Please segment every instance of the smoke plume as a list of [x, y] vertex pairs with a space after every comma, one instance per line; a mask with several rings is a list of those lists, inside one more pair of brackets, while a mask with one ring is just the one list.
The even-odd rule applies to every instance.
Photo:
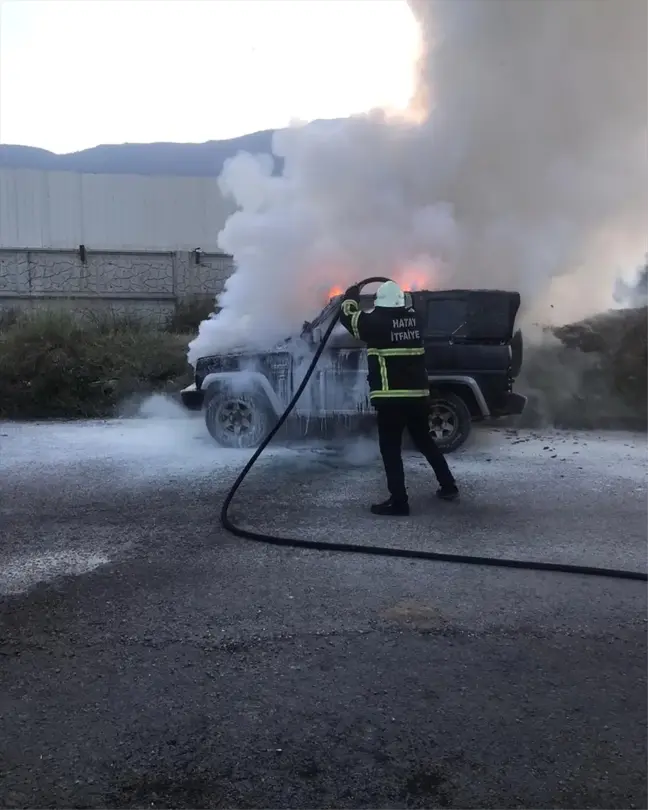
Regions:
[[648, 215], [647, 94], [648, 15], [645, 0], [540, 0], [411, 0], [410, 7], [419, 22], [422, 42], [417, 88], [410, 110], [400, 116], [379, 110], [345, 120], [291, 128], [276, 133], [272, 151], [285, 162], [281, 176], [273, 176], [273, 157], [242, 154], [226, 163], [219, 182], [225, 194], [232, 196], [240, 209], [228, 219], [218, 242], [235, 257], [237, 268], [219, 299], [220, 315], [201, 325], [199, 336], [190, 346], [189, 359], [238, 344], [264, 348], [298, 328], [326, 302], [329, 290], [371, 275], [391, 276], [407, 286], [508, 288], [521, 291], [527, 316], [542, 318], [550, 303], [559, 319], [577, 318], [612, 302], [613, 283], [621, 261], [635, 267], [646, 250], [645, 228]]
[[614, 288], [614, 301], [624, 307], [639, 307], [648, 305], [648, 257], [643, 267], [636, 272], [634, 279], [628, 281], [623, 278], [618, 278]]

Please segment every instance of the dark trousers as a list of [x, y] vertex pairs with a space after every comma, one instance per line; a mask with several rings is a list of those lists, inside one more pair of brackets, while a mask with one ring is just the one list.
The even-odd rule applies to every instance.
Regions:
[[399, 502], [407, 502], [407, 496], [401, 451], [403, 430], [407, 429], [417, 450], [423, 455], [432, 467], [440, 485], [445, 487], [454, 486], [455, 482], [444, 455], [429, 434], [428, 403], [426, 398], [420, 398], [395, 398], [391, 400], [386, 399], [376, 403], [379, 445], [385, 469], [388, 489], [393, 500]]

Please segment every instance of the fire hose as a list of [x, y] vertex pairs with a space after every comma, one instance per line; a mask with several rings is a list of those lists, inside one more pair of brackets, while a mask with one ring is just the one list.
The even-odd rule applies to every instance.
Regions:
[[[270, 535], [237, 526], [231, 519], [228, 513], [232, 502], [239, 488], [260, 456], [286, 421], [306, 387], [340, 317], [340, 307], [337, 307], [308, 368], [293, 397], [273, 428], [263, 440], [239, 474], [227, 494], [221, 509], [220, 518], [222, 527], [233, 535], [248, 540], [276, 546], [324, 551], [341, 552], [374, 556], [468, 564], [482, 566], [557, 572], [613, 578], [648, 581], [648, 574], [644, 572], [570, 564], [458, 554], [402, 548], [328, 541], [318, 541]], [[357, 284], [360, 289], [368, 284], [389, 281], [381, 277], [371, 277]]]

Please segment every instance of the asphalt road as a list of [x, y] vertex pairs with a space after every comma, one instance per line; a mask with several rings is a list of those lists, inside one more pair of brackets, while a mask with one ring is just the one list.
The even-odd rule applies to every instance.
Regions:
[[[158, 416], [154, 419], [77, 425], [0, 425], [0, 806], [13, 808], [106, 807], [271, 807], [646, 808], [646, 587], [643, 583], [552, 574], [283, 550], [238, 540], [221, 532], [216, 520], [223, 495], [247, 454], [217, 449], [207, 441], [200, 423]], [[435, 502], [429, 473], [415, 457], [407, 460], [413, 513], [408, 519], [379, 519], [367, 513], [366, 505], [385, 492], [373, 445], [352, 445], [343, 453], [313, 445], [272, 450], [236, 500], [236, 517], [250, 525], [303, 536], [642, 569], [646, 567], [646, 438], [628, 435], [538, 434], [498, 431], [478, 434], [469, 447], [450, 458], [464, 493], [459, 505]]]

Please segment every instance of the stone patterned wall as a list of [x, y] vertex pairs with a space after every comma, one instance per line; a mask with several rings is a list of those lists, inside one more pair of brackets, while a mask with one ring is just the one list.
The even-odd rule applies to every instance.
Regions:
[[84, 262], [78, 251], [0, 249], [0, 310], [40, 308], [44, 306], [98, 312], [109, 310], [120, 313], [157, 318], [167, 317], [183, 299], [198, 295], [216, 296], [233, 270], [232, 257], [214, 253], [172, 252], [149, 252], [87, 251]]
[[174, 254], [175, 268], [174, 274], [175, 280], [175, 292], [180, 299], [187, 296], [207, 294], [215, 295], [222, 290], [226, 280], [233, 271], [233, 262], [230, 256], [219, 254], [201, 253], [197, 260], [196, 253], [178, 252]]

